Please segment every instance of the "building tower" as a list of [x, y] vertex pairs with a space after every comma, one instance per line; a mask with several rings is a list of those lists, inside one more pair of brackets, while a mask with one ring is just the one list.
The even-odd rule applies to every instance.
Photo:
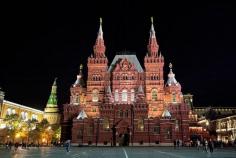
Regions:
[[175, 74], [174, 74], [172, 69], [173, 67], [174, 66], [170, 63], [169, 65], [170, 71], [168, 75], [168, 79], [166, 84], [165, 87], [165, 101], [167, 104], [172, 103], [182, 103], [183, 101], [181, 89], [181, 85], [177, 81], [175, 78]]
[[60, 122], [60, 116], [59, 109], [57, 103], [57, 84], [56, 82], [57, 78], [55, 78], [54, 83], [53, 83], [50, 95], [45, 109], [44, 110], [45, 114], [44, 112], [44, 118], [48, 120], [49, 124], [59, 124]]
[[92, 55], [88, 58], [88, 64], [87, 62], [88, 68], [87, 91], [87, 96], [86, 100], [88, 108], [84, 109], [88, 114], [92, 116], [96, 116], [100, 114], [98, 108], [104, 99], [106, 80], [110, 78], [109, 77], [107, 71], [108, 65], [108, 60], [106, 56], [105, 57], [105, 52], [106, 48], [104, 43], [102, 25], [102, 18], [100, 18], [100, 25], [97, 37], [95, 44], [93, 48], [94, 50], [94, 54], [90, 54]]
[[75, 82], [70, 89], [71, 93], [70, 102], [70, 104], [77, 105], [84, 105], [86, 102], [85, 96], [86, 92], [85, 82], [84, 82], [82, 70], [83, 70], [83, 66], [81, 63], [80, 67], [80, 71], [78, 76], [77, 74], [77, 78]]
[[144, 59], [145, 73], [145, 83], [146, 87], [145, 91], [146, 95], [146, 100], [149, 106], [148, 112], [148, 116], [151, 117], [156, 117], [161, 115], [163, 111], [164, 91], [163, 69], [164, 65], [164, 57], [163, 57], [160, 52], [158, 56], [159, 49], [159, 45], [158, 45], [155, 33], [153, 21], [153, 19], [151, 16], [151, 25], [149, 41], [148, 46], [147, 45], [148, 52]]

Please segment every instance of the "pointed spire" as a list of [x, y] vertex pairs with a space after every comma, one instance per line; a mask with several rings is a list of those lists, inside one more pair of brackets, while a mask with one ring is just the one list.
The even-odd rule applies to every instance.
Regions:
[[86, 113], [85, 113], [84, 109], [82, 109], [77, 117], [78, 121], [80, 119], [84, 120], [82, 119], [88, 118]]
[[168, 109], [166, 107], [163, 113], [162, 112], [162, 117], [165, 118], [171, 118], [171, 115]]
[[100, 25], [98, 34], [98, 38], [103, 39], [103, 35], [102, 24], [102, 18], [100, 16]]
[[112, 95], [111, 89], [110, 85], [109, 85], [106, 90], [106, 93], [110, 95]]
[[46, 108], [47, 107], [57, 107], [57, 81], [56, 83], [57, 79], [56, 77], [52, 86], [50, 95], [48, 100]]
[[139, 94], [140, 93], [144, 93], [143, 88], [143, 86], [141, 84], [138, 89]]
[[153, 17], [151, 17], [151, 25], [150, 34], [148, 46], [147, 45], [148, 51], [152, 57], [157, 57], [157, 55], [159, 48], [159, 44], [158, 46], [157, 41], [155, 33], [153, 21]]
[[172, 70], [173, 66], [171, 63], [169, 65], [170, 71], [168, 75], [167, 86], [169, 86], [173, 85], [177, 86], [178, 84], [177, 80], [175, 79], [175, 75]]
[[77, 79], [73, 85], [73, 87], [79, 86], [84, 87], [85, 83], [84, 84], [82, 69], [83, 71], [83, 66], [81, 63], [80, 67], [80, 71], [78, 76], [77, 74]]
[[102, 25], [102, 18], [100, 18], [100, 24], [98, 34], [95, 45], [94, 46], [94, 53], [96, 58], [101, 58], [105, 57], [105, 50], [106, 48], [104, 44], [103, 34]]

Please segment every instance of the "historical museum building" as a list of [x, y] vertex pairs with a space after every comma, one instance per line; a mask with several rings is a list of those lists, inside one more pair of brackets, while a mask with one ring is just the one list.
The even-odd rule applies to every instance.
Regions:
[[[136, 55], [128, 52], [123, 52], [114, 56], [110, 65], [106, 56], [106, 48], [104, 42], [102, 26], [102, 22], [100, 19], [100, 26], [95, 44], [93, 48], [94, 52], [87, 60], [88, 71], [86, 85], [83, 79], [82, 64], [80, 67], [80, 72], [77, 76], [77, 79], [70, 89], [70, 103], [63, 105], [62, 134], [62, 140], [71, 139], [74, 144], [114, 145], [157, 144], [169, 145], [173, 144], [174, 140], [178, 139], [183, 142], [190, 141], [189, 125], [190, 121], [189, 114], [191, 107], [185, 101], [181, 89], [181, 84], [176, 80], [172, 64], [169, 64], [169, 72], [167, 81], [164, 81], [164, 74], [163, 70], [165, 61], [163, 54], [161, 54], [156, 36], [152, 18], [149, 40], [147, 47], [148, 54], [142, 59], [138, 59]], [[140, 61], [144, 63], [144, 67], [141, 66]]]

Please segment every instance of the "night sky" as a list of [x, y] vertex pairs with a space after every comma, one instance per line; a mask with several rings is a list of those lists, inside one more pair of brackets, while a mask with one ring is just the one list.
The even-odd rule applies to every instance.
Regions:
[[[146, 53], [150, 27], [150, 17], [154, 16], [154, 23], [160, 49], [165, 58], [165, 80], [169, 71], [167, 63], [172, 62], [177, 81], [182, 85], [183, 94], [190, 93], [194, 95], [194, 104], [198, 106], [236, 106], [235, 100], [236, 98], [236, 61], [236, 35], [236, 15], [234, 12], [235, 8], [233, 4], [219, 3], [184, 3], [178, 2], [173, 3], [169, 2], [148, 2], [144, 3], [127, 1], [111, 2], [89, 2], [85, 3], [79, 0], [75, 3], [69, 2], [28, 2], [22, 1], [15, 3], [12, 2], [3, 6], [4, 12], [1, 22], [1, 37], [3, 41], [1, 42], [0, 65], [0, 86], [5, 91], [7, 100], [33, 107], [40, 109], [45, 107], [51, 88], [54, 78], [58, 76], [58, 91], [59, 105], [69, 102], [69, 89], [76, 79], [80, 64], [86, 64], [87, 58], [93, 51], [93, 46], [95, 42], [99, 25], [99, 17], [103, 17], [103, 29], [106, 48], [106, 54], [110, 63], [117, 52], [128, 50], [136, 53], [142, 66], [143, 66], [143, 59]], [[85, 68], [84, 74], [87, 75]]]

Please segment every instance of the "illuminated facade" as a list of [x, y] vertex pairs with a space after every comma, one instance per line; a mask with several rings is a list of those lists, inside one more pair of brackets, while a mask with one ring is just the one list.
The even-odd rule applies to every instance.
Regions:
[[51, 93], [46, 106], [45, 110], [43, 111], [36, 109], [23, 105], [12, 102], [5, 100], [4, 99], [4, 92], [0, 90], [0, 143], [2, 143], [6, 140], [3, 139], [6, 137], [4, 130], [6, 128], [6, 124], [4, 121], [4, 117], [5, 119], [7, 115], [16, 114], [21, 117], [21, 118], [23, 121], [32, 120], [36, 120], [39, 122], [41, 122], [44, 118], [47, 119], [50, 125], [55, 124], [60, 124], [60, 114], [59, 109], [57, 105], [57, 101], [56, 92], [57, 89], [56, 80], [55, 80], [52, 87]]
[[212, 121], [216, 126], [217, 139], [218, 141], [222, 141], [226, 143], [230, 142], [234, 142], [236, 139], [236, 115], [233, 115], [231, 116], [219, 119]]
[[71, 139], [73, 144], [110, 144], [115, 145], [119, 144], [123, 145], [134, 144], [156, 144], [169, 145], [173, 144], [174, 140], [179, 139], [185, 142], [189, 141], [189, 115], [190, 107], [184, 102], [180, 84], [175, 78], [172, 68], [172, 64], [168, 64], [170, 69], [168, 79], [165, 83], [163, 70], [164, 64], [164, 57], [160, 52], [154, 29], [153, 20], [151, 25], [149, 41], [147, 47], [148, 52], [144, 58], [144, 70], [135, 54], [124, 52], [116, 55], [109, 67], [108, 60], [105, 54], [106, 48], [104, 42], [102, 27], [102, 23], [100, 20], [100, 26], [97, 38], [94, 47], [94, 53], [89, 57], [87, 62], [88, 70], [87, 85], [85, 85], [82, 72], [82, 65], [80, 68], [80, 72], [75, 83], [72, 85], [71, 90], [70, 104], [63, 105], [62, 140]]

